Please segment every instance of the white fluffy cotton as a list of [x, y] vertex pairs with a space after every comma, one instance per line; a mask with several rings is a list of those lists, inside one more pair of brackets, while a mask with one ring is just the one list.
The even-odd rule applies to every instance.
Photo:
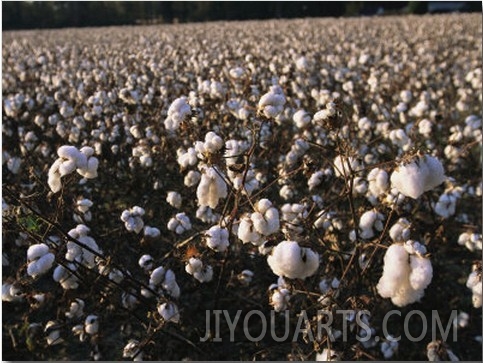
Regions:
[[296, 241], [283, 241], [276, 246], [268, 257], [267, 261], [271, 269], [276, 275], [291, 278], [297, 278], [304, 279], [314, 274], [317, 270], [319, 266], [319, 255], [309, 248], [300, 247]]
[[169, 302], [161, 304], [158, 307], [158, 312], [165, 321], [168, 322], [179, 323], [180, 319], [180, 316], [178, 308], [176, 304], [172, 302]]
[[191, 275], [197, 280], [202, 283], [208, 282], [212, 280], [213, 276], [213, 268], [209, 265], [204, 265], [202, 261], [199, 259], [192, 257], [188, 261], [185, 267], [185, 271]]
[[227, 229], [217, 226], [213, 226], [205, 233], [206, 239], [206, 243], [208, 247], [217, 252], [224, 252], [228, 248], [229, 242], [228, 238], [229, 234]]
[[174, 131], [178, 130], [181, 123], [188, 116], [191, 114], [191, 106], [187, 103], [187, 99], [185, 96], [175, 99], [168, 109], [168, 113], [167, 117], [164, 122], [165, 128], [170, 131]]
[[262, 112], [265, 117], [270, 118], [275, 118], [283, 111], [283, 107], [286, 101], [283, 92], [282, 88], [279, 86], [271, 86], [270, 91], [262, 96], [259, 101], [258, 106], [258, 110]]
[[424, 294], [424, 289], [428, 286], [432, 279], [433, 270], [430, 260], [418, 254], [410, 255], [404, 245], [396, 243], [389, 247], [384, 257], [384, 263], [383, 274], [379, 281], [377, 288], [379, 295], [385, 298], [391, 298], [393, 304], [400, 307], [405, 306], [421, 299]]
[[227, 197], [227, 185], [223, 179], [216, 170], [212, 167], [204, 167], [202, 171], [201, 179], [197, 189], [197, 194], [198, 204], [201, 206], [208, 206], [213, 209], [218, 205], [219, 199]]
[[416, 199], [425, 192], [430, 190], [441, 184], [446, 179], [443, 167], [440, 161], [436, 158], [430, 155], [421, 155], [409, 163], [399, 165], [392, 174], [390, 179], [393, 186], [403, 195]]
[[121, 215], [121, 219], [124, 223], [126, 229], [131, 232], [135, 232], [137, 234], [142, 230], [144, 226], [144, 221], [143, 223], [142, 217], [145, 213], [144, 209], [138, 206], [135, 206], [127, 210], [124, 210]]
[[175, 233], [177, 234], [181, 234], [188, 230], [190, 230], [192, 227], [189, 217], [183, 212], [184, 213], [179, 213], [177, 214], [168, 221], [167, 228], [171, 231], [177, 232]]

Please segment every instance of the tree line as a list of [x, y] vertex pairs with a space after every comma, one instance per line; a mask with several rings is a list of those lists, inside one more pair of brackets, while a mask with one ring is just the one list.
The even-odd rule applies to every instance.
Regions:
[[2, 1], [2, 30], [22, 29], [127, 25], [157, 23], [194, 22], [222, 20], [233, 20], [316, 17], [333, 16], [333, 17], [374, 14], [384, 8], [385, 13], [392, 13], [404, 11], [423, 12], [426, 2], [386, 1], [363, 2], [359, 1], [336, 2], [288, 1], [253, 1], [249, 2], [213, 1], [66, 1], [23, 1], [19, 2]]

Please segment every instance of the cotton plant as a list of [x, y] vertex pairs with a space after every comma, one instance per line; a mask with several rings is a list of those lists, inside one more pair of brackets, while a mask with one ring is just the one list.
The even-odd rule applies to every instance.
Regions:
[[255, 275], [253, 271], [246, 269], [237, 275], [238, 280], [242, 285], [247, 286], [251, 283]]
[[188, 118], [191, 114], [191, 106], [189, 105], [185, 96], [183, 96], [174, 100], [169, 107], [167, 113], [167, 117], [164, 121], [164, 125], [166, 129], [172, 132], [176, 132], [179, 128], [182, 122]]
[[265, 93], [259, 100], [257, 108], [259, 112], [269, 119], [277, 117], [283, 111], [286, 100], [282, 88], [278, 85], [270, 86], [269, 92]]
[[63, 145], [57, 151], [59, 158], [55, 160], [55, 161], [50, 168], [48, 174], [48, 185], [53, 193], [57, 193], [62, 188], [61, 178], [72, 173], [76, 170], [79, 174], [85, 178], [90, 179], [97, 177], [98, 159], [93, 156], [94, 151], [91, 147], [85, 146], [79, 150], [74, 146]]
[[215, 153], [219, 151], [224, 145], [224, 140], [213, 131], [209, 131], [205, 136], [205, 141], [196, 141], [194, 147], [197, 154], [198, 159], [203, 160], [209, 159], [210, 155]]
[[180, 322], [180, 315], [179, 310], [177, 306], [174, 302], [166, 302], [168, 303], [163, 303], [159, 305], [157, 310], [158, 312], [165, 322], [171, 322], [177, 324]]
[[325, 180], [327, 179], [333, 175], [333, 172], [331, 168], [327, 168], [325, 169], [319, 170], [311, 174], [310, 178], [308, 179], [307, 184], [309, 188], [309, 191], [312, 191], [322, 183], [325, 178]]
[[199, 206], [196, 211], [196, 218], [200, 220], [205, 223], [211, 223], [209, 224], [217, 223], [220, 219], [221, 215], [217, 213], [214, 212], [210, 207], [206, 206]]
[[145, 213], [144, 209], [138, 206], [135, 206], [131, 208], [124, 210], [121, 215], [121, 219], [124, 223], [126, 230], [138, 234], [143, 230], [144, 224], [142, 217]]
[[329, 348], [325, 348], [321, 351], [323, 352], [318, 352], [316, 355], [315, 361], [337, 361], [341, 360], [341, 353], [338, 351]]
[[157, 227], [145, 226], [144, 225], [143, 231], [144, 237], [148, 239], [154, 240], [160, 237], [161, 233], [160, 231]]
[[367, 211], [361, 215], [359, 222], [360, 237], [364, 239], [368, 239], [373, 238], [376, 234], [376, 232], [380, 232], [383, 230], [384, 226], [383, 222], [385, 218], [383, 214], [375, 210]]
[[411, 229], [410, 231], [411, 226], [410, 222], [405, 218], [400, 218], [390, 227], [389, 231], [389, 235], [393, 242], [404, 242], [409, 241], [410, 237]]
[[225, 181], [218, 170], [213, 167], [209, 167], [206, 166], [202, 168], [201, 180], [198, 185], [197, 190], [197, 198], [199, 206], [207, 206], [214, 209], [218, 206], [219, 200], [227, 196], [227, 186]]
[[445, 342], [438, 340], [434, 340], [427, 344], [426, 350], [426, 354], [429, 362], [445, 361], [458, 362], [459, 359]]
[[39, 243], [30, 246], [27, 251], [27, 274], [32, 277], [35, 278], [44, 274], [51, 269], [55, 260], [55, 255], [49, 251], [49, 247], [43, 243]]
[[288, 234], [292, 234], [296, 235], [302, 233], [304, 228], [303, 224], [308, 215], [308, 206], [305, 204], [295, 203], [291, 204], [286, 202], [281, 208], [282, 217], [281, 218], [283, 227], [282, 229], [284, 233]]
[[130, 339], [123, 349], [123, 358], [133, 358], [133, 361], [142, 361], [143, 359], [143, 353], [140, 349], [140, 343], [138, 340], [134, 339]]
[[197, 164], [198, 162], [197, 152], [194, 147], [190, 147], [186, 150], [179, 148], [177, 151], [177, 161], [181, 169], [185, 169], [189, 167], [189, 166], [193, 166]]
[[[67, 242], [67, 251], [65, 255], [66, 260], [72, 262], [78, 262], [91, 269], [95, 267], [96, 263], [95, 259], [97, 254], [102, 254], [102, 250], [98, 246], [96, 242], [92, 237], [88, 236], [90, 230], [87, 226], [80, 224], [75, 227], [77, 228], [72, 229], [68, 232], [69, 236], [76, 240], [78, 242], [70, 241]], [[84, 246], [88, 247], [90, 250], [83, 247]], [[94, 252], [89, 251], [93, 250]]]
[[280, 276], [276, 284], [271, 284], [269, 287], [269, 302], [273, 309], [277, 312], [285, 311], [289, 309], [289, 303], [291, 296], [291, 292], [289, 287], [283, 278]]
[[182, 202], [182, 198], [180, 194], [178, 192], [174, 191], [168, 191], [167, 195], [166, 200], [171, 206], [177, 209], [181, 208]]
[[[175, 273], [170, 269], [166, 269], [162, 266], [160, 266], [151, 271], [149, 282], [149, 286], [161, 293], [164, 291], [170, 296], [175, 299], [179, 298], [181, 292], [178, 284], [177, 283]], [[146, 292], [147, 296], [151, 294], [150, 292]]]
[[188, 187], [192, 187], [198, 185], [201, 179], [202, 174], [199, 172], [195, 170], [190, 170], [185, 176], [183, 181], [184, 185]]
[[368, 184], [368, 188], [367, 197], [369, 201], [376, 200], [381, 196], [388, 192], [389, 184], [389, 177], [387, 172], [383, 169], [376, 167], [370, 171], [367, 177]]
[[388, 335], [385, 340], [381, 343], [380, 348], [380, 350], [383, 355], [384, 359], [390, 359], [397, 353], [399, 346], [399, 342], [390, 335]]
[[47, 345], [50, 346], [56, 345], [64, 342], [64, 340], [61, 336], [61, 326], [62, 326], [58, 321], [50, 320], [46, 323], [46, 325], [44, 331], [46, 338]]
[[483, 242], [483, 238], [481, 233], [464, 232], [459, 235], [457, 242], [459, 245], [464, 246], [470, 251], [473, 252], [479, 250], [481, 251], [482, 249]]
[[386, 251], [384, 258], [384, 263], [383, 274], [377, 285], [377, 290], [380, 296], [384, 298], [391, 298], [392, 303], [398, 307], [402, 307], [420, 300], [423, 297], [425, 288], [430, 284], [433, 276], [433, 271], [431, 261], [425, 256], [426, 252], [426, 248], [417, 241], [408, 240], [405, 244], [397, 243], [392, 244]]
[[199, 258], [191, 257], [187, 262], [185, 266], [185, 270], [188, 274], [193, 275], [193, 277], [201, 283], [210, 282], [213, 277], [213, 268], [209, 265], [205, 265]]
[[482, 305], [482, 272], [481, 263], [477, 261], [472, 267], [472, 271], [469, 275], [466, 282], [466, 286], [472, 291], [472, 303], [475, 308], [479, 309]]
[[315, 113], [312, 120], [313, 123], [322, 125], [328, 120], [332, 117], [336, 115], [337, 111], [336, 103], [332, 102], [326, 102], [325, 105], [325, 109], [323, 109]]
[[212, 227], [205, 232], [206, 244], [209, 248], [217, 252], [225, 252], [229, 246], [229, 234], [228, 229], [221, 227], [216, 225]]
[[84, 300], [80, 299], [81, 298], [76, 298], [75, 300], [71, 302], [69, 306], [69, 310], [65, 313], [65, 317], [70, 320], [76, 320], [80, 318], [84, 315], [84, 310], [85, 304]]
[[173, 231], [177, 234], [181, 234], [185, 232], [186, 231], [191, 230], [192, 226], [191, 222], [188, 216], [183, 212], [182, 213], [178, 213], [168, 221], [167, 226], [168, 230]]
[[294, 241], [282, 241], [273, 249], [271, 254], [267, 257], [267, 262], [273, 273], [281, 277], [285, 277], [293, 279], [304, 279], [315, 274], [319, 266], [319, 255], [310, 248], [300, 247], [298, 243]]
[[10, 283], [6, 282], [2, 284], [2, 301], [15, 303], [16, 302], [21, 302], [25, 300], [25, 293], [21, 287], [20, 284], [16, 283]]
[[94, 203], [89, 199], [85, 198], [80, 198], [76, 200], [75, 207], [75, 211], [73, 215], [73, 218], [75, 222], [81, 224], [86, 222], [90, 222], [92, 219], [92, 214], [90, 210]]
[[414, 156], [408, 163], [403, 162], [398, 165], [391, 175], [390, 180], [392, 185], [402, 194], [413, 199], [417, 199], [425, 192], [433, 189], [444, 182], [446, 179], [442, 163], [435, 157], [427, 154], [422, 154]]
[[302, 109], [296, 111], [293, 115], [293, 120], [295, 124], [298, 128], [303, 128], [310, 124], [312, 118], [308, 112]]
[[76, 275], [77, 266], [72, 263], [68, 263], [65, 267], [61, 265], [57, 266], [54, 270], [53, 275], [53, 280], [59, 283], [64, 290], [77, 289], [79, 285], [79, 279]]
[[336, 177], [343, 178], [349, 176], [353, 172], [359, 171], [362, 167], [359, 161], [354, 157], [346, 157], [342, 155], [338, 155], [334, 160], [334, 173]]
[[435, 213], [444, 219], [446, 219], [454, 215], [456, 211], [456, 205], [457, 201], [461, 198], [462, 194], [462, 188], [458, 188], [450, 187], [443, 192], [440, 196], [437, 201], [433, 206]]

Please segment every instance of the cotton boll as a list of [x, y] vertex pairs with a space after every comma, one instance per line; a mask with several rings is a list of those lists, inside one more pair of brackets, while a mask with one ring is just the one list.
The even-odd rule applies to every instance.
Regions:
[[310, 123], [311, 119], [311, 116], [304, 110], [299, 110], [295, 112], [293, 116], [293, 120], [295, 124], [298, 128], [302, 128], [306, 126]]
[[410, 273], [410, 268], [408, 261], [409, 256], [403, 245], [397, 244], [393, 244], [388, 248], [384, 257], [384, 263], [383, 274], [377, 286], [378, 294], [385, 298], [393, 297], [397, 293], [399, 286], [404, 284]]
[[47, 344], [50, 346], [59, 344], [63, 342], [64, 340], [65, 339], [61, 338], [60, 331], [60, 326], [58, 322], [54, 321], [48, 321], [45, 327], [44, 332], [46, 335]]
[[143, 229], [144, 225], [142, 218], [145, 212], [143, 208], [135, 206], [128, 210], [124, 210], [121, 215], [121, 219], [124, 223], [126, 229], [131, 232], [135, 232], [137, 234]]
[[209, 224], [217, 223], [220, 219], [220, 214], [214, 213], [212, 209], [210, 207], [206, 206], [200, 206], [196, 211], [196, 218], [204, 222], [205, 223], [211, 223]]
[[389, 186], [388, 174], [385, 170], [378, 168], [374, 168], [368, 173], [367, 179], [369, 183], [368, 188], [370, 193], [376, 197], [378, 197], [382, 194], [386, 192]]
[[139, 349], [139, 341], [135, 340], [136, 339], [132, 339], [124, 346], [123, 351], [123, 358], [133, 358], [135, 362], [136, 361], [142, 361], [143, 359], [143, 354]]
[[195, 149], [196, 148], [190, 147], [186, 152], [182, 149], [178, 149], [177, 152], [177, 161], [181, 168], [185, 169], [190, 166], [194, 166], [198, 162], [197, 153]]
[[360, 163], [355, 158], [351, 157], [346, 157], [339, 155], [334, 159], [334, 168], [335, 176], [337, 177], [341, 177], [348, 176], [353, 172], [358, 171], [361, 167]]
[[8, 283], [3, 283], [2, 286], [2, 301], [11, 302], [20, 302], [24, 300], [24, 295], [25, 295], [21, 288], [19, 284], [15, 283], [12, 284]]
[[202, 283], [211, 281], [213, 276], [213, 271], [212, 267], [208, 265], [204, 266], [202, 261], [199, 259], [191, 257], [185, 267], [185, 271], [190, 274], [194, 276], [195, 279]]
[[80, 298], [76, 298], [73, 302], [71, 302], [69, 309], [70, 310], [65, 313], [66, 318], [73, 320], [73, 319], [77, 319], [83, 316], [84, 312], [83, 310], [85, 305], [84, 301]]
[[279, 86], [271, 86], [269, 92], [263, 95], [260, 99], [258, 103], [258, 110], [263, 113], [265, 117], [270, 118], [275, 118], [283, 111], [283, 107], [286, 101], [283, 92], [282, 88]]
[[389, 230], [389, 234], [393, 242], [402, 242], [408, 240], [410, 236], [410, 224], [408, 220], [404, 218], [400, 218]]
[[397, 352], [399, 344], [392, 336], [388, 336], [386, 341], [382, 342], [381, 345], [380, 349], [385, 359], [391, 359], [396, 352]]
[[254, 276], [254, 273], [250, 270], [244, 270], [239, 274], [238, 273], [237, 277], [241, 284], [247, 286], [250, 284]]
[[[409, 255], [407, 246], [400, 244], [393, 244], [388, 249], [384, 257], [384, 263], [383, 274], [377, 286], [378, 293], [383, 297], [390, 298], [393, 303], [397, 306], [402, 307], [419, 300], [424, 296], [424, 289], [428, 286], [432, 278], [432, 268], [430, 260], [422, 256], [418, 253]], [[425, 248], [417, 246], [415, 242], [409, 250], [411, 252], [425, 252]]]
[[43, 256], [49, 252], [49, 248], [46, 244], [42, 243], [38, 243], [40, 244], [35, 244], [30, 246], [27, 251], [27, 259], [28, 261], [32, 261], [37, 259]]
[[47, 253], [41, 257], [36, 260], [29, 263], [27, 267], [27, 274], [32, 277], [35, 278], [41, 275], [46, 273], [52, 266], [55, 260], [55, 256], [51, 253]]
[[268, 257], [267, 262], [274, 273], [279, 276], [284, 276], [290, 278], [297, 278], [304, 279], [314, 274], [317, 270], [319, 266], [319, 255], [311, 250], [310, 248], [301, 248], [296, 241], [283, 241], [276, 246]]
[[154, 261], [151, 255], [145, 254], [146, 255], [142, 255], [138, 261], [138, 265], [146, 272], [150, 271], [153, 267], [154, 265]]
[[433, 273], [431, 262], [429, 259], [423, 257], [412, 255], [410, 257], [410, 261], [411, 271], [409, 276], [409, 280], [412, 287], [416, 290], [424, 290], [430, 283], [432, 279]]
[[458, 238], [458, 244], [465, 247], [472, 252], [476, 250], [482, 250], [483, 239], [482, 234], [477, 233], [463, 232]]
[[145, 226], [144, 229], [144, 236], [150, 238], [155, 239], [159, 237], [161, 232], [160, 231], [159, 229], [155, 227]]
[[152, 271], [150, 276], [149, 285], [160, 286], [163, 281], [164, 281], [166, 272], [164, 268], [161, 266], [159, 267], [158, 267]]
[[416, 199], [426, 191], [428, 191], [434, 188], [440, 184], [446, 179], [443, 167], [440, 161], [434, 157], [429, 155], [423, 155], [416, 158], [416, 159], [405, 165], [399, 165], [394, 171], [391, 176], [391, 184], [401, 193], [406, 196]]
[[222, 148], [224, 144], [223, 139], [214, 132], [210, 130], [205, 136], [205, 142], [197, 141], [195, 144], [195, 150], [199, 159], [204, 160], [207, 155], [215, 153]]
[[340, 353], [334, 350], [326, 348], [324, 348], [322, 352], [316, 354], [316, 361], [339, 361], [340, 359]]
[[213, 167], [205, 167], [201, 176], [201, 180], [198, 186], [197, 190], [197, 194], [198, 204], [201, 206], [208, 206], [213, 209], [218, 205], [219, 199], [227, 197], [227, 185], [223, 179]]
[[253, 222], [249, 215], [248, 215], [241, 218], [238, 228], [237, 234], [239, 239], [244, 243], [251, 243], [256, 246], [260, 246], [264, 241], [259, 233], [254, 229]]
[[481, 308], [482, 304], [482, 280], [481, 267], [481, 263], [477, 262], [473, 267], [473, 271], [470, 273], [466, 282], [466, 286], [471, 289], [473, 294], [472, 299], [473, 306], [476, 308]]
[[227, 228], [222, 228], [218, 226], [213, 226], [205, 233], [206, 239], [206, 243], [208, 247], [217, 252], [225, 252], [229, 245], [228, 236], [229, 234]]
[[84, 325], [85, 332], [90, 335], [94, 335], [98, 333], [99, 325], [99, 321], [98, 316], [94, 315], [90, 315], [86, 317]]
[[282, 288], [276, 285], [273, 285], [274, 289], [272, 289], [272, 293], [270, 297], [270, 303], [273, 307], [276, 312], [284, 311], [288, 309], [288, 305], [290, 298], [290, 292], [288, 289]]
[[187, 102], [187, 98], [183, 96], [173, 101], [168, 110], [168, 116], [164, 122], [165, 128], [170, 131], [177, 131], [182, 121], [184, 121], [191, 113], [191, 107]]
[[167, 302], [169, 303], [164, 303], [159, 305], [158, 308], [158, 312], [165, 321], [168, 322], [179, 323], [180, 319], [179, 311], [177, 305], [172, 302]]
[[257, 212], [252, 213], [250, 217], [253, 223], [255, 230], [262, 235], [267, 236], [272, 234], [278, 232], [280, 226], [278, 209], [272, 207], [272, 203], [267, 199], [261, 199], [256, 205]]
[[168, 221], [167, 228], [172, 231], [176, 232], [177, 234], [181, 234], [188, 230], [190, 230], [192, 227], [189, 217], [184, 213], [178, 213], [172, 218]]
[[178, 209], [181, 207], [182, 203], [182, 199], [180, 194], [174, 191], [169, 191], [167, 194], [167, 196], [166, 201], [172, 206], [177, 209]]
[[73, 264], [69, 263], [66, 268], [60, 265], [56, 267], [54, 271], [53, 276], [54, 281], [59, 282], [64, 290], [73, 289], [77, 289], [79, 284], [78, 283], [78, 278], [70, 271], [76, 271], [77, 267]]
[[201, 174], [200, 172], [191, 170], [191, 171], [188, 172], [184, 178], [184, 185], [188, 187], [191, 187], [196, 185], [200, 182], [201, 178]]
[[382, 231], [383, 227], [384, 216], [380, 213], [376, 211], [372, 210], [364, 213], [360, 218], [359, 227], [361, 231], [360, 236], [365, 239], [369, 239], [375, 236], [375, 231]]
[[456, 204], [458, 197], [450, 192], [444, 192], [439, 198], [437, 202], [434, 206], [435, 213], [445, 219], [446, 219], [455, 214], [456, 208]]

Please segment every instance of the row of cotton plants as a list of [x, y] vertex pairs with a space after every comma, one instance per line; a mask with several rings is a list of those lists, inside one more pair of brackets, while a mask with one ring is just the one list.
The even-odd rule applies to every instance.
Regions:
[[[289, 360], [418, 359], [481, 359], [482, 253], [481, 217], [482, 67], [481, 17], [470, 15], [276, 21], [31, 32], [4, 32], [2, 56], [2, 176], [3, 342], [11, 359], [138, 360], [274, 359]], [[289, 311], [289, 324], [294, 330], [301, 315], [306, 318], [303, 335], [275, 344], [269, 336], [254, 344], [239, 329], [230, 343], [231, 327], [208, 333], [210, 310], [248, 311], [255, 310], [281, 318]], [[395, 308], [403, 313], [437, 310], [443, 321], [454, 317], [459, 340], [448, 343], [429, 335], [417, 343], [383, 334], [383, 316]], [[334, 314], [342, 309], [353, 313], [336, 318], [322, 334], [318, 334], [319, 310]], [[357, 312], [364, 312], [368, 331], [356, 324]], [[388, 325], [390, 334], [401, 332], [399, 322]]]

